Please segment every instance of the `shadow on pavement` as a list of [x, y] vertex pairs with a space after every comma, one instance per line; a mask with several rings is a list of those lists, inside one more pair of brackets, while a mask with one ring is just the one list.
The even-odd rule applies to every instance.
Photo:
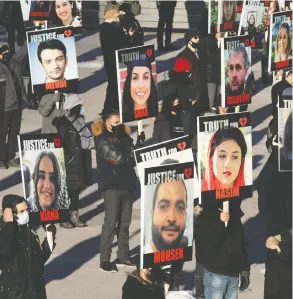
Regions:
[[261, 214], [257, 214], [256, 216], [249, 219], [248, 220], [248, 221], [243, 224], [244, 233], [245, 237], [245, 246], [247, 251], [249, 263], [252, 264], [261, 264], [265, 262], [265, 244], [266, 240], [265, 229], [265, 225], [263, 219], [260, 215]]
[[[46, 265], [45, 274], [45, 280], [47, 284], [55, 280], [61, 280], [72, 274], [86, 263], [95, 257], [100, 253], [100, 235], [88, 239], [81, 242], [71, 248], [59, 256], [54, 259]], [[140, 228], [130, 235], [130, 239], [131, 239], [140, 233]], [[111, 248], [112, 248], [118, 245], [117, 241], [112, 244]], [[97, 270], [99, 266], [97, 262]], [[55, 270], [58, 269], [58, 271]]]
[[0, 190], [1, 192], [12, 187], [21, 183], [22, 182], [21, 173], [22, 172], [18, 171], [5, 178], [0, 180]]

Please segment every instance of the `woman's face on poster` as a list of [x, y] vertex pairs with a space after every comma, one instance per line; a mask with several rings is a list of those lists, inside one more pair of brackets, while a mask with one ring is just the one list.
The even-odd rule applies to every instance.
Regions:
[[55, 4], [56, 13], [58, 18], [64, 23], [72, 19], [72, 14], [73, 4], [72, 4], [68, 1], [64, 1], [60, 0], [62, 1], [56, 1]]
[[130, 90], [131, 96], [133, 100], [135, 105], [139, 106], [143, 106], [146, 105], [147, 101], [149, 98], [151, 90], [151, 75], [150, 70], [148, 67], [142, 66], [138, 66], [133, 68], [131, 79]]
[[280, 53], [281, 54], [285, 54], [288, 46], [288, 31], [284, 28], [283, 28], [279, 30], [278, 35], [278, 50]]
[[44, 156], [41, 160], [39, 166], [38, 174], [37, 187], [37, 191], [39, 202], [42, 208], [46, 210], [46, 209], [50, 209], [56, 198], [56, 190], [55, 186], [56, 176], [54, 169], [53, 163], [49, 157], [48, 156]]
[[223, 185], [227, 185], [227, 187], [233, 187], [234, 182], [238, 176], [242, 161], [241, 156], [241, 150], [238, 144], [233, 140], [225, 140], [215, 148], [214, 154], [212, 159], [213, 165], [213, 171], [215, 176], [219, 182]]
[[255, 23], [255, 19], [254, 15], [251, 15], [249, 19], [249, 23], [250, 25], [254, 25]]
[[229, 21], [228, 22], [233, 20], [234, 18], [234, 2], [232, 1], [224, 1], [223, 3], [223, 7], [224, 17], [225, 21]]

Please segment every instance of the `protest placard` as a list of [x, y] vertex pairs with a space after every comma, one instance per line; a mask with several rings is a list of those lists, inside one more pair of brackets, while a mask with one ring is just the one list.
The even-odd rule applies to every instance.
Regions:
[[123, 123], [144, 119], [157, 116], [158, 112], [157, 78], [156, 70], [155, 53], [154, 45], [145, 45], [126, 49], [116, 50], [116, 60], [117, 70], [118, 90], [119, 98], [120, 116]]
[[18, 136], [18, 144], [19, 148], [24, 197], [28, 201], [30, 216], [30, 222], [34, 225], [52, 223], [63, 223], [69, 221], [69, 216], [70, 198], [69, 200], [66, 184], [66, 171], [64, 157], [63, 145], [61, 140], [57, 134], [27, 134]]
[[222, 38], [221, 45], [221, 80], [222, 84], [221, 89], [222, 103], [222, 107], [230, 107], [244, 105], [251, 103], [251, 93], [254, 82], [251, 70], [251, 42], [250, 38], [247, 34], [246, 36], [234, 36]]
[[253, 182], [252, 167], [252, 137], [251, 116], [249, 112], [244, 112], [240, 113], [234, 113], [221, 115], [198, 117], [198, 150], [199, 178], [201, 182], [201, 198], [203, 205], [206, 201], [215, 200], [225, 200], [238, 197], [245, 198], [252, 196], [252, 186]]

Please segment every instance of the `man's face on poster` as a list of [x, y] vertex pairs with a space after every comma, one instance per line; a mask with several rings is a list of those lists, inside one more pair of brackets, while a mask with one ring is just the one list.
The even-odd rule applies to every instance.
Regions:
[[230, 22], [234, 20], [234, 1], [224, 1], [223, 3], [223, 7], [224, 17], [225, 21]]
[[182, 181], [175, 181], [171, 182], [163, 183], [158, 187], [154, 210], [152, 212], [152, 240], [158, 250], [165, 250], [179, 247], [185, 230], [187, 211], [187, 197], [185, 185]]
[[59, 81], [64, 79], [65, 68], [66, 68], [68, 60], [67, 58], [61, 50], [57, 49], [46, 49], [41, 52], [40, 57], [41, 55], [41, 63], [47, 77], [47, 82], [54, 82]]
[[44, 211], [45, 210], [49, 210], [56, 200], [57, 197], [55, 183], [57, 179], [57, 175], [54, 171], [54, 168], [52, 160], [47, 156], [44, 156], [41, 160], [39, 165], [37, 185], [37, 193], [40, 205]]
[[229, 80], [229, 84], [232, 92], [234, 92], [241, 91], [243, 87], [245, 82], [245, 78], [248, 70], [248, 67], [245, 66], [245, 60], [242, 54], [243, 53], [232, 53], [230, 56], [229, 61], [228, 72]]

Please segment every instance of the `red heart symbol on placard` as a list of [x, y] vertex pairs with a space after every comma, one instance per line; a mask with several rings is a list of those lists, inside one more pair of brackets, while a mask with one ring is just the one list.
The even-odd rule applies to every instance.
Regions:
[[244, 40], [245, 45], [246, 47], [249, 46], [249, 40]]
[[54, 141], [53, 139], [56, 148], [59, 148], [61, 144], [61, 142], [60, 138], [54, 138]]
[[239, 120], [239, 124], [244, 127], [247, 123], [248, 120], [245, 116], [244, 118], [240, 118]]
[[184, 170], [184, 174], [187, 179], [189, 179], [191, 177], [192, 173], [192, 168], [187, 168]]
[[264, 2], [265, 6], [269, 6], [269, 1], [266, 1]]
[[153, 52], [152, 49], [148, 49], [147, 48], [146, 53], [149, 58], [151, 56]]
[[72, 33], [72, 30], [66, 30], [65, 29], [64, 34], [66, 37], [70, 37]]
[[186, 147], [186, 142], [182, 142], [177, 144], [178, 149], [182, 150], [181, 151], [185, 149]]

